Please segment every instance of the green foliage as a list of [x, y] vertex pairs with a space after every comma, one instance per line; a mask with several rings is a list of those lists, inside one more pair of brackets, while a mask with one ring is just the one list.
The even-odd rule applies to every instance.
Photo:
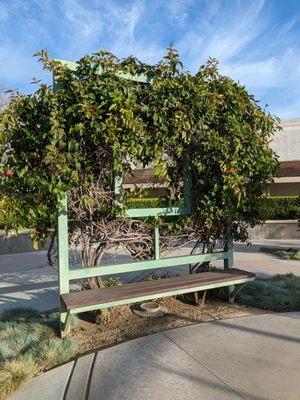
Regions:
[[117, 286], [121, 285], [122, 283], [119, 277], [114, 277], [116, 278], [111, 277], [110, 278], [106, 280], [103, 282], [104, 286], [104, 287], [108, 287]]
[[300, 311], [300, 298], [299, 294], [300, 290], [300, 277], [289, 274], [284, 275], [278, 275], [272, 278], [265, 279], [261, 278], [256, 278], [256, 280], [248, 283], [238, 295], [237, 300], [240, 303], [249, 306], [274, 311], [281, 312]]
[[261, 247], [259, 250], [266, 253], [270, 253], [275, 255], [282, 259], [287, 260], [300, 260], [300, 250], [296, 248], [292, 248], [272, 247]]
[[76, 353], [76, 344], [73, 339], [62, 340], [57, 337], [59, 325], [58, 313], [52, 313], [46, 312], [42, 313], [30, 309], [19, 308], [6, 311], [2, 314], [0, 322], [0, 399], [5, 398], [10, 394], [20, 388], [27, 380], [43, 370], [60, 364], [70, 359]]
[[[120, 60], [104, 50], [79, 59], [77, 71], [72, 71], [57, 61], [51, 60], [46, 51], [36, 53], [46, 69], [55, 75], [55, 93], [51, 87], [42, 84], [32, 95], [18, 95], [12, 98], [9, 105], [0, 115], [2, 138], [0, 148], [5, 155], [5, 162], [0, 167], [0, 195], [6, 196], [13, 209], [13, 220], [6, 223], [5, 228], [17, 228], [21, 226], [33, 229], [33, 237], [43, 239], [55, 230], [55, 210], [65, 190], [77, 190], [74, 202], [79, 200], [88, 208], [94, 200], [88, 194], [88, 190], [94, 189], [101, 193], [101, 202], [97, 204], [97, 220], [115, 219], [116, 211], [120, 211], [120, 204], [113, 201], [113, 169], [129, 172], [132, 164], [143, 166], [152, 165], [156, 175], [168, 186], [168, 196], [171, 200], [182, 201], [182, 181], [184, 158], [189, 160], [192, 176], [193, 212], [190, 218], [178, 218], [178, 225], [193, 227], [203, 237], [222, 237], [227, 220], [235, 221], [232, 232], [235, 239], [246, 239], [246, 224], [253, 225], [261, 220], [253, 212], [277, 168], [277, 158], [268, 145], [268, 140], [278, 128], [278, 120], [259, 105], [258, 101], [240, 84], [219, 73], [217, 60], [211, 59], [201, 67], [195, 76], [183, 70], [178, 54], [174, 48], [170, 47], [165, 57], [154, 66], [144, 64], [132, 57]], [[71, 233], [88, 221], [87, 214], [71, 210]], [[145, 73], [151, 81], [151, 85], [125, 79], [120, 75]], [[120, 202], [126, 205], [129, 194], [124, 194]], [[75, 217], [81, 219], [76, 226]]]
[[[140, 208], [154, 208], [165, 207], [166, 205], [166, 200], [163, 198], [130, 198], [127, 203], [127, 207], [130, 208], [135, 208], [139, 209]], [[175, 205], [179, 207], [183, 207], [183, 199], [177, 201]]]
[[261, 197], [259, 208], [255, 211], [258, 213], [258, 217], [264, 220], [275, 220], [296, 219], [300, 217], [300, 197]]
[[146, 278], [146, 280], [157, 280], [166, 279], [171, 277], [178, 276], [178, 274], [173, 274], [169, 272], [162, 274], [153, 273]]

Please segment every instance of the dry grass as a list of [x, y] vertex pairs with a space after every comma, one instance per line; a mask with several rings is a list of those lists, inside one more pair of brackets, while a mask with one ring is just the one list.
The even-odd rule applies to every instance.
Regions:
[[72, 339], [61, 340], [58, 336], [58, 313], [40, 313], [33, 310], [20, 308], [4, 312], [0, 321], [0, 400], [4, 399], [10, 394], [20, 389], [25, 382], [40, 372], [69, 360], [76, 353], [76, 342]]
[[5, 399], [9, 395], [19, 389], [27, 380], [31, 378], [37, 374], [39, 370], [36, 363], [33, 358], [27, 357], [26, 358], [22, 357], [23, 358], [9, 360], [3, 363], [2, 363], [0, 371], [0, 400]]
[[259, 313], [259, 310], [244, 307], [237, 305], [231, 305], [227, 302], [221, 301], [207, 300], [205, 306], [195, 306], [193, 303], [193, 297], [191, 294], [191, 301], [184, 301], [172, 297], [155, 300], [167, 308], [167, 315], [157, 318], [142, 318], [136, 315], [132, 311], [132, 307], [128, 305], [115, 307], [109, 319], [96, 324], [89, 314], [82, 315], [83, 320], [80, 320], [78, 324], [72, 332], [78, 343], [78, 353], [81, 354], [92, 350], [96, 348], [100, 349], [136, 338], [172, 328], [204, 322], [212, 320], [242, 316]]

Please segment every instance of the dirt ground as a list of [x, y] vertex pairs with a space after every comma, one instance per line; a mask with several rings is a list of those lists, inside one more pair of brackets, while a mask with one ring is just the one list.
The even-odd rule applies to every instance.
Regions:
[[132, 305], [120, 306], [111, 310], [111, 316], [106, 320], [101, 320], [98, 324], [91, 320], [91, 316], [83, 315], [76, 326], [73, 330], [74, 337], [79, 344], [78, 354], [82, 354], [94, 349], [102, 349], [126, 341], [139, 337], [144, 336], [172, 328], [214, 320], [229, 318], [262, 313], [262, 310], [255, 309], [242, 306], [236, 304], [232, 305], [227, 302], [212, 300], [206, 300], [205, 306], [200, 305], [196, 306], [190, 302], [185, 302], [173, 297], [156, 300], [157, 302], [167, 308], [167, 312], [164, 316], [155, 318], [143, 318], [133, 313], [132, 309]]

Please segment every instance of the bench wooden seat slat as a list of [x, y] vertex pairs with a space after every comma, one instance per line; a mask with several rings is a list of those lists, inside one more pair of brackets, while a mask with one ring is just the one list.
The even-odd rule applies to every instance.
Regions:
[[179, 290], [186, 290], [200, 287], [214, 284], [238, 281], [243, 281], [252, 280], [255, 276], [255, 274], [245, 271], [237, 269], [232, 269], [228, 270], [222, 270], [188, 275], [178, 276], [157, 280], [152, 280], [133, 283], [101, 289], [96, 289], [84, 291], [62, 294], [61, 297], [66, 306], [67, 310], [70, 310], [85, 307], [118, 302], [124, 300], [130, 300], [141, 297], [167, 293]]

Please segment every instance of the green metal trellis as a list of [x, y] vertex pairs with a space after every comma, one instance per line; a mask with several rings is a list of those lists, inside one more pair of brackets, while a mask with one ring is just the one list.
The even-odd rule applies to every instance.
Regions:
[[[68, 234], [67, 193], [61, 202], [61, 206], [58, 212], [58, 251], [59, 273], [59, 294], [62, 295], [70, 292], [70, 281], [72, 280], [98, 276], [111, 275], [134, 271], [149, 270], [155, 268], [163, 268], [197, 263], [207, 261], [220, 260], [224, 260], [224, 269], [230, 269], [233, 264], [233, 247], [230, 231], [227, 232], [226, 244], [223, 251], [207, 254], [180, 256], [165, 258], [160, 258], [159, 247], [159, 228], [155, 227], [153, 236], [154, 244], [154, 259], [143, 261], [110, 265], [105, 267], [101, 266], [86, 268], [69, 269]], [[190, 167], [187, 161], [185, 162], [184, 169], [184, 183], [183, 187], [184, 197], [184, 203], [183, 207], [176, 207], [141, 209], [129, 209], [125, 212], [127, 217], [138, 217], [180, 215], [191, 214], [191, 190]], [[78, 307], [68, 311], [64, 302], [60, 297], [60, 314], [61, 330], [65, 332], [69, 331], [70, 320], [69, 315], [87, 311], [109, 307], [156, 298], [163, 297], [161, 293], [156, 295], [137, 297], [130, 300], [121, 300], [106, 304]], [[122, 175], [121, 171], [116, 171], [115, 176], [115, 190], [116, 202], [120, 196], [122, 188]], [[128, 74], [118, 73], [121, 77], [139, 82], [148, 83], [152, 81], [145, 75], [137, 75], [133, 76]], [[205, 290], [223, 286], [225, 283], [211, 283], [206, 286], [196, 287], [192, 291]], [[189, 292], [192, 290], [182, 289], [175, 290], [167, 292], [163, 296], [170, 296]], [[71, 62], [58, 60], [72, 70], [76, 70], [78, 64]], [[226, 286], [229, 286], [229, 293], [234, 294], [234, 289], [233, 281], [227, 281]], [[244, 280], [234, 280], [234, 284], [244, 283]], [[58, 89], [57, 88], [54, 81], [54, 90]], [[101, 68], [98, 73], [102, 73]]]

